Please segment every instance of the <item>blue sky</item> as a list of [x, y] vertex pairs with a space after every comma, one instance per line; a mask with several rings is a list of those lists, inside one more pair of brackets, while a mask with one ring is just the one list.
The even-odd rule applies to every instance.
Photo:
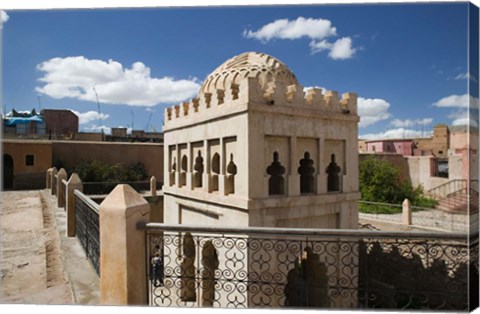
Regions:
[[[340, 92], [355, 92], [359, 95], [360, 136], [366, 138], [416, 136], [428, 135], [436, 123], [461, 124], [468, 122], [468, 81], [478, 83], [478, 72], [468, 71], [468, 3], [407, 4], [364, 4], [276, 6], [118, 9], [49, 10], [7, 11], [1, 14], [2, 26], [3, 79], [2, 112], [44, 108], [73, 109], [80, 117], [80, 130], [97, 132], [101, 126], [108, 128], [122, 126], [161, 131], [164, 108], [195, 96], [207, 75], [226, 60], [245, 51], [258, 51], [272, 55], [287, 64], [304, 87], [319, 87]], [[95, 90], [99, 99], [101, 114], [99, 118]]]

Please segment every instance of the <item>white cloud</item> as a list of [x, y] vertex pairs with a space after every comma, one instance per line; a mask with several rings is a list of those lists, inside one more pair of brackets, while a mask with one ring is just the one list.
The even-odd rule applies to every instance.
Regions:
[[84, 127], [84, 130], [90, 132], [101, 132], [103, 129], [104, 134], [111, 134], [111, 128], [107, 126], [103, 125], [99, 126], [97, 125], [93, 125], [93, 124], [87, 127]]
[[454, 112], [453, 112], [448, 115], [448, 119], [449, 118], [453, 120], [451, 123], [453, 125], [469, 125], [473, 126], [478, 127], [478, 121], [476, 121], [475, 117], [478, 117], [478, 112], [474, 110], [458, 110]]
[[385, 139], [393, 139], [410, 138], [414, 138], [431, 137], [434, 133], [431, 131], [425, 132], [408, 129], [402, 128], [395, 129], [390, 129], [385, 132], [375, 133], [364, 134], [359, 136], [359, 138], [368, 140]]
[[324, 19], [318, 19], [299, 17], [296, 20], [280, 19], [265, 25], [256, 31], [244, 30], [243, 37], [257, 39], [263, 41], [268, 41], [275, 38], [284, 39], [298, 39], [303, 37], [307, 37], [311, 39], [322, 39], [327, 37], [336, 35], [336, 28], [332, 26], [331, 21]]
[[86, 124], [92, 121], [100, 120], [104, 120], [109, 118], [109, 114], [100, 113], [100, 114], [96, 111], [90, 111], [82, 113], [79, 112], [71, 109], [69, 109], [73, 112], [79, 117], [79, 124]]
[[329, 54], [329, 57], [335, 60], [340, 59], [348, 59], [352, 57], [356, 51], [356, 49], [352, 47], [352, 41], [350, 37], [344, 37], [340, 39], [339, 39], [333, 44]]
[[329, 43], [326, 39], [318, 42], [316, 41], [311, 41], [309, 45], [313, 54], [321, 52], [328, 49], [329, 53], [328, 56], [334, 60], [343, 59], [348, 59], [353, 56], [357, 49], [352, 47], [352, 39], [349, 37], [344, 37], [339, 39], [333, 43]]
[[468, 108], [470, 102], [474, 102], [476, 100], [475, 99], [467, 94], [463, 94], [465, 95], [451, 95], [443, 98], [434, 103], [433, 106], [440, 107], [461, 108]]
[[444, 108], [457, 108], [457, 110], [450, 113], [448, 117], [453, 120], [451, 124], [454, 125], [462, 125], [469, 124], [473, 126], [478, 126], [478, 118], [479, 102], [479, 98], [474, 97], [467, 94], [462, 95], [451, 95], [443, 98], [434, 103], [433, 106]]
[[3, 27], [3, 24], [7, 22], [9, 20], [9, 16], [5, 11], [1, 10], [0, 11], [0, 31]]
[[263, 42], [267, 42], [273, 39], [287, 39], [291, 40], [303, 38], [307, 38], [311, 39], [309, 46], [313, 54], [328, 50], [329, 52], [328, 56], [335, 60], [347, 59], [353, 56], [357, 49], [352, 47], [352, 39], [349, 37], [344, 37], [339, 39], [334, 42], [329, 42], [326, 38], [337, 36], [337, 28], [333, 26], [331, 21], [324, 19], [318, 19], [299, 17], [295, 20], [280, 19], [263, 26], [256, 31], [244, 30], [243, 35], [247, 38], [251, 38], [259, 40]]
[[461, 73], [457, 75], [454, 79], [457, 80], [472, 80], [473, 82], [477, 82], [477, 79], [472, 75], [468, 72], [464, 73]]
[[106, 62], [102, 60], [91, 60], [81, 56], [76, 57], [54, 58], [37, 65], [37, 69], [45, 73], [40, 81], [46, 84], [41, 87], [36, 87], [36, 91], [56, 99], [67, 98], [96, 102], [95, 87], [100, 103], [105, 104], [124, 104], [134, 106], [153, 106], [160, 103], [176, 103], [196, 95], [200, 87], [196, 79], [184, 80], [176, 80], [171, 77], [155, 78], [151, 77], [149, 68], [140, 62], [136, 62], [129, 68], [124, 68], [122, 64], [113, 60]]
[[422, 126], [430, 125], [433, 121], [433, 118], [426, 118], [422, 119], [414, 119], [416, 120], [410, 119], [403, 120], [397, 119], [395, 119], [390, 122], [390, 126], [391, 125], [398, 128], [405, 127], [412, 127], [417, 125]]
[[365, 127], [373, 124], [380, 121], [385, 120], [391, 117], [391, 115], [388, 111], [390, 104], [386, 101], [382, 99], [367, 99], [360, 97], [358, 99], [358, 112], [360, 119], [359, 127]]

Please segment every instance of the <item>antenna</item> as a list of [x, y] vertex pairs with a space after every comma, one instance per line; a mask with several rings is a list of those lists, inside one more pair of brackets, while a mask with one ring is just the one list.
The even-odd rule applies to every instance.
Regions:
[[[93, 88], [92, 88], [95, 94], [98, 108], [98, 117], [100, 121], [100, 125], [102, 120], [101, 117], [100, 105], [97, 92], [95, 88], [95, 85], [93, 85]], [[102, 139], [103, 141], [104, 134], [104, 130], [101, 126]]]
[[101, 121], [101, 116], [100, 105], [97, 92], [95, 88], [95, 85], [93, 85], [93, 88], [92, 88], [95, 94], [98, 108], [98, 112], [99, 118]]
[[39, 111], [40, 113], [42, 109], [40, 108], [42, 108], [41, 103], [41, 99], [39, 95], [37, 95], [37, 98], [39, 107]]
[[130, 110], [132, 116], [132, 120], [131, 124], [132, 128], [132, 132], [134, 129], [134, 114], [133, 110]]
[[150, 113], [146, 127], [146, 130], [148, 133], [149, 129], [151, 120], [153, 113], [154, 112], [150, 112]]

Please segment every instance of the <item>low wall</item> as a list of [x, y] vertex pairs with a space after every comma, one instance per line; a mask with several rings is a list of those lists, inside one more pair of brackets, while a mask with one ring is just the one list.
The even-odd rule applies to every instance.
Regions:
[[60, 162], [65, 169], [72, 169], [82, 161], [91, 160], [95, 160], [110, 164], [121, 163], [142, 162], [145, 166], [149, 176], [154, 176], [160, 180], [163, 179], [163, 145], [156, 143], [129, 143], [74, 141], [52, 141], [52, 163]]

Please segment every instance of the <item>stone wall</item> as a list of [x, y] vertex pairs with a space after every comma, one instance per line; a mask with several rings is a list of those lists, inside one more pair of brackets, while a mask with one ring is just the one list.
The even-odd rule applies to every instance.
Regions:
[[[61, 167], [68, 169], [72, 169], [82, 161], [89, 160], [96, 160], [110, 164], [119, 163], [141, 162], [145, 165], [148, 176], [155, 176], [161, 183], [163, 179], [163, 145], [151, 143], [121, 143], [97, 142], [23, 140], [15, 139], [10, 140], [4, 139], [2, 142], [2, 146], [4, 162], [3, 176], [5, 181], [14, 181], [12, 182], [3, 182], [3, 186], [13, 189], [40, 189], [45, 188], [45, 172], [56, 163], [61, 163]], [[26, 155], [33, 156], [33, 164], [27, 166]], [[13, 161], [13, 171], [6, 168], [10, 167], [9, 158]], [[8, 174], [10, 170], [12, 173], [12, 180]], [[32, 157], [28, 157], [31, 164]]]
[[163, 145], [159, 144], [143, 143], [124, 143], [102, 142], [90, 142], [60, 141], [52, 141], [52, 162], [62, 161], [62, 166], [67, 169], [73, 168], [82, 161], [87, 160], [97, 160], [106, 163], [112, 164], [119, 163], [141, 162], [145, 165], [148, 176], [154, 176], [158, 178], [163, 178]]
[[29, 140], [2, 140], [3, 159], [3, 179], [9, 181], [11, 177], [7, 174], [12, 170], [9, 169], [11, 164], [7, 159], [13, 161], [13, 165], [12, 182], [3, 182], [4, 187], [15, 189], [34, 189], [45, 188], [45, 171], [51, 167], [52, 155], [52, 147], [51, 143], [47, 141]]

